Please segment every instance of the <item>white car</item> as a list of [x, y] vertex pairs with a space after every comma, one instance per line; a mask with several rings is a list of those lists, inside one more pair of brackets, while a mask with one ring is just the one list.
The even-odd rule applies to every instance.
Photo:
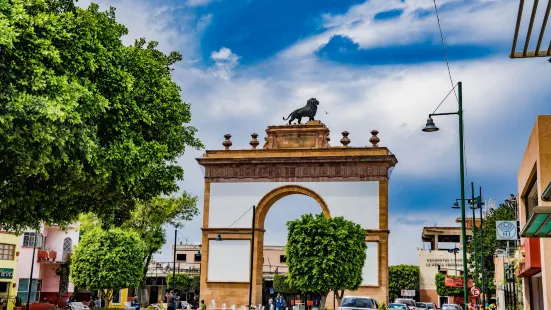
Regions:
[[374, 298], [362, 296], [348, 296], [344, 297], [340, 306], [338, 310], [378, 310], [379, 306], [378, 302]]

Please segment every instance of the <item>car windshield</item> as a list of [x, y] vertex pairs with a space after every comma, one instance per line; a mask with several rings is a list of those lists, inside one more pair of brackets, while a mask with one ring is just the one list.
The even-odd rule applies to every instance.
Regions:
[[396, 303], [401, 303], [406, 304], [411, 306], [415, 306], [415, 302], [413, 300], [403, 299], [398, 299], [397, 298]]
[[345, 298], [342, 303], [342, 307], [347, 307], [364, 308], [368, 308], [370, 307], [370, 303], [368, 299], [366, 298]]
[[426, 304], [422, 303], [416, 303], [417, 307], [419, 307], [428, 308]]
[[407, 310], [407, 306], [403, 304], [390, 304], [389, 303], [388, 308], [395, 309]]

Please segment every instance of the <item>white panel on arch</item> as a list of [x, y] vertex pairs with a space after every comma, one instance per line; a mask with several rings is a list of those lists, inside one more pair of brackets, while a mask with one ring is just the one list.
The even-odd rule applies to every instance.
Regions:
[[224, 241], [209, 240], [208, 270], [207, 281], [220, 282], [228, 281], [233, 282], [249, 282], [250, 246], [250, 240], [222, 240]]
[[366, 257], [362, 273], [363, 278], [362, 285], [379, 285], [379, 271], [378, 273], [379, 268], [378, 261], [379, 255], [378, 246], [378, 242], [367, 242]]
[[333, 216], [341, 216], [360, 225], [365, 229], [379, 229], [379, 181], [365, 181], [363, 182], [242, 182], [220, 183], [211, 183], [210, 188], [209, 221], [209, 227], [222, 228], [231, 227], [247, 228], [251, 227], [252, 212], [247, 212], [252, 206], [258, 204], [262, 197], [275, 188], [287, 185], [298, 185], [303, 186], [317, 193], [326, 203]]

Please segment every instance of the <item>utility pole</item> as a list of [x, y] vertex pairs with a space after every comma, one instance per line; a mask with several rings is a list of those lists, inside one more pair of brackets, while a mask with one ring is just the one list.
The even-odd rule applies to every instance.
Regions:
[[173, 262], [173, 272], [172, 287], [173, 291], [175, 289], [176, 277], [175, 279], [176, 267], [176, 256], [177, 238], [177, 229], [175, 229], [175, 235], [174, 233], [175, 238], [174, 243]]
[[[33, 273], [34, 271], [35, 259], [36, 245], [38, 241], [39, 232], [35, 229], [35, 233], [33, 245], [33, 252], [32, 257], [30, 274], [28, 288], [27, 298], [26, 309], [30, 309], [30, 299], [32, 292]], [[35, 292], [38, 288], [38, 282], [37, 280]]]
[[484, 247], [483, 214], [482, 190], [480, 186], [479, 190], [478, 205], [478, 206], [480, 210], [480, 241], [481, 267], [481, 271], [482, 277], [481, 282], [482, 302], [482, 306], [484, 310], [485, 308], [486, 297], [485, 286], [485, 262]]
[[[476, 232], [475, 211], [476, 206], [474, 192], [474, 182], [471, 182], [471, 194], [472, 194], [470, 202], [472, 213], [473, 218], [472, 219], [472, 224], [473, 246], [473, 252], [472, 261], [474, 262], [474, 266], [475, 268], [473, 277], [475, 287], [479, 287], [478, 282], [478, 265], [476, 252], [477, 252]], [[478, 297], [474, 298], [478, 301]]]

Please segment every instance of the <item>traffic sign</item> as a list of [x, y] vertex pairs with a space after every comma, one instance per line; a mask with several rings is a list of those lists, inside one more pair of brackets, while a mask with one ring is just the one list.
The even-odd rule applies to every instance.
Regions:
[[471, 294], [476, 297], [480, 296], [480, 292], [481, 293], [479, 289], [478, 288], [474, 288], [474, 286], [471, 290]]

